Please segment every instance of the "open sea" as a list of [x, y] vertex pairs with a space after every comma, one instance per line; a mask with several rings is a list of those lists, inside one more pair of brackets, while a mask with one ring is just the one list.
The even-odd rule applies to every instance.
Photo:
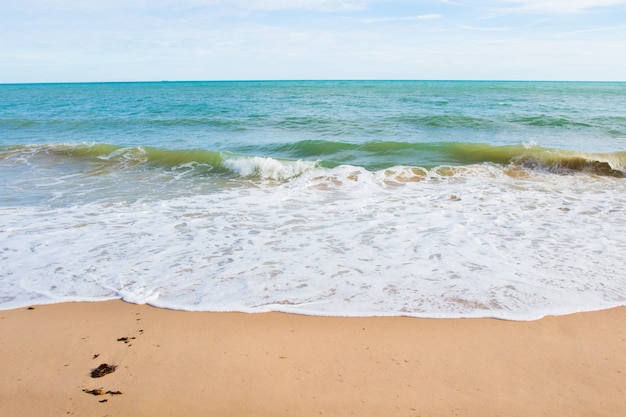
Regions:
[[264, 82], [190, 82], [0, 85], [0, 309], [67, 301], [123, 300], [166, 308], [199, 311], [288, 312], [315, 315], [352, 316], [481, 317], [522, 320], [626, 305], [626, 83], [548, 82], [384, 81], [268, 81]]

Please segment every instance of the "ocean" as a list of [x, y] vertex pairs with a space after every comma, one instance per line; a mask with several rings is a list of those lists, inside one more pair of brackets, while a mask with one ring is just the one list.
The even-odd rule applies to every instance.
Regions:
[[351, 316], [482, 317], [522, 320], [626, 305], [626, 83], [425, 81], [244, 81], [222, 82], [101, 83], [0, 85], [0, 309], [69, 301], [123, 300], [165, 308], [197, 311], [287, 312], [314, 315]]

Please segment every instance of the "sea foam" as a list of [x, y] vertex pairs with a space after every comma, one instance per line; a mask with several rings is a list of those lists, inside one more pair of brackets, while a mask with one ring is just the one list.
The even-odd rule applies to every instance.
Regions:
[[255, 176], [264, 179], [272, 179], [283, 180], [298, 176], [316, 167], [317, 162], [313, 161], [304, 161], [300, 160], [294, 161], [281, 161], [273, 158], [256, 156], [252, 157], [234, 156], [228, 156], [224, 155], [223, 165], [234, 172], [243, 177]]
[[[493, 317], [522, 320], [625, 304], [626, 277], [618, 273], [626, 260], [626, 239], [619, 231], [626, 218], [625, 184], [618, 179], [598, 177], [566, 177], [537, 173], [521, 179], [483, 169], [454, 175], [399, 167], [374, 173], [357, 167], [343, 166], [331, 169], [313, 168], [286, 182], [227, 188], [209, 194], [111, 204], [98, 203], [47, 209], [40, 207], [0, 207], [0, 263], [1, 308], [62, 301], [122, 298], [131, 302], [187, 310], [263, 312], [276, 311], [339, 316], [401, 315], [425, 317]], [[397, 180], [414, 174], [415, 181]]]

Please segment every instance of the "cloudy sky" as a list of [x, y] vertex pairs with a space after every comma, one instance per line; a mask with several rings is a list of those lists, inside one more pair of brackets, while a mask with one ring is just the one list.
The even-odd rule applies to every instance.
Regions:
[[445, 79], [626, 80], [626, 0], [249, 0], [14, 0], [0, 4], [0, 83], [27, 82], [84, 81], [290, 79]]

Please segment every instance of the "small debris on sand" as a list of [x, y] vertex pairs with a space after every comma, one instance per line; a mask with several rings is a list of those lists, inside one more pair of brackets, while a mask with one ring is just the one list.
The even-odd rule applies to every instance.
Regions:
[[96, 396], [101, 396], [106, 394], [109, 395], [113, 396], [118, 395], [122, 395], [122, 392], [118, 390], [114, 391], [109, 390], [105, 392], [103, 389], [99, 388], [100, 389], [90, 389], [92, 390], [87, 389], [83, 389], [82, 391], [88, 394], [90, 394]]
[[111, 373], [115, 371], [116, 367], [115, 365], [101, 364], [100, 366], [95, 369], [91, 371], [91, 377], [94, 378], [99, 378]]
[[94, 389], [90, 390], [86, 389], [83, 389], [83, 392], [96, 396], [104, 395], [104, 391], [101, 389]]

